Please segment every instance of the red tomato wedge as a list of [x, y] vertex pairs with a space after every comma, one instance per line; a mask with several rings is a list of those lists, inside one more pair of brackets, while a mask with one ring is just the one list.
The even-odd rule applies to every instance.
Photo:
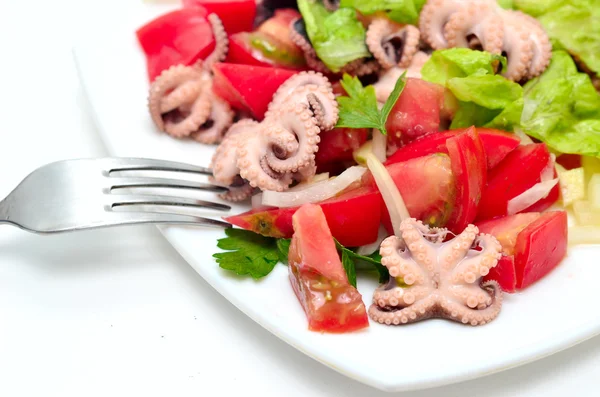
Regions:
[[[432, 134], [418, 138], [394, 152], [385, 162], [386, 165], [434, 153], [448, 153], [446, 145], [447, 140], [466, 130], [467, 129], [456, 129]], [[488, 169], [491, 169], [501, 162], [506, 156], [520, 144], [520, 140], [513, 134], [498, 130], [478, 127], [476, 129], [483, 145], [486, 156]]]
[[291, 22], [301, 17], [298, 11], [291, 9], [277, 9], [273, 16], [265, 21], [254, 32], [240, 32], [229, 37], [230, 44], [226, 62], [262, 66], [278, 67], [297, 70], [306, 70], [306, 62], [302, 51], [290, 39]]
[[[371, 243], [376, 240], [380, 223], [380, 217], [382, 201], [380, 193], [371, 187], [360, 187], [319, 203], [323, 211], [332, 234], [342, 245], [349, 247], [355, 247]], [[290, 238], [293, 232], [292, 223], [292, 217], [299, 207], [287, 208], [276, 208], [268, 207], [254, 209], [244, 213], [224, 218], [229, 223], [260, 234], [280, 238]]]
[[509, 201], [532, 187], [537, 183], [541, 181], [541, 172], [547, 166], [550, 159], [550, 154], [545, 144], [540, 143], [520, 146], [508, 154], [505, 159], [489, 172], [487, 182], [487, 186], [483, 193], [476, 219], [479, 221], [507, 215], [507, 207]]
[[253, 28], [254, 20], [256, 13], [256, 0], [182, 0], [184, 8], [189, 8], [204, 7], [209, 13], [214, 13], [222, 20], [226, 33], [231, 34], [243, 31], [251, 31]]
[[354, 163], [353, 158], [353, 152], [359, 148], [367, 141], [369, 133], [368, 129], [338, 128], [327, 131], [323, 131], [318, 135], [320, 136], [319, 149], [316, 154], [315, 160], [319, 173], [324, 169], [333, 169], [337, 163], [350, 162]]
[[507, 256], [503, 255], [495, 267], [491, 268], [488, 274], [483, 278], [483, 282], [493, 280], [497, 282], [502, 290], [507, 293], [513, 293], [517, 291], [516, 284], [517, 286], [517, 278], [514, 260], [514, 256]]
[[218, 63], [213, 66], [214, 77], [213, 80], [213, 91], [219, 96], [228, 102], [234, 109], [250, 111], [256, 119], [262, 120], [274, 93], [279, 87], [284, 82], [298, 72], [278, 68], [262, 67], [237, 64]]
[[369, 323], [366, 308], [363, 302], [361, 294], [349, 283], [323, 212], [320, 206], [308, 204], [301, 207], [293, 216], [293, 225], [294, 231], [288, 257], [289, 267], [289, 276], [292, 287], [307, 317], [309, 330], [319, 332], [340, 333], [351, 332], [368, 327]]
[[565, 211], [550, 211], [541, 215], [539, 219], [527, 226], [524, 230], [519, 233], [515, 247], [515, 265], [517, 276], [517, 288], [521, 289], [526, 288], [546, 275], [558, 265], [566, 255], [567, 249], [567, 238], [568, 232], [567, 219], [567, 215]]
[[207, 12], [203, 7], [196, 7], [173, 11], [158, 17], [139, 28], [136, 32], [137, 38], [146, 56], [148, 77], [151, 82], [164, 70], [176, 64], [190, 65], [201, 59], [205, 58], [214, 50], [215, 44], [211, 26], [206, 18]]
[[[430, 155], [391, 165], [385, 167], [396, 184], [411, 217], [421, 220], [431, 226], [444, 227], [449, 219], [453, 209], [452, 204], [455, 200], [456, 188], [455, 181], [451, 168], [450, 158], [442, 153]], [[388, 211], [382, 197], [382, 222], [390, 234], [394, 233]], [[366, 184], [370, 184], [375, 189], [377, 188], [371, 174], [367, 173], [364, 179]]]
[[407, 78], [406, 84], [400, 96], [391, 111], [386, 122], [386, 128], [388, 132], [388, 138], [389, 142], [399, 147], [421, 136], [433, 133], [439, 131], [441, 118], [440, 114], [444, 105], [444, 94], [445, 88], [440, 85], [413, 78]]
[[567, 248], [567, 215], [565, 211], [552, 211], [543, 213], [536, 212], [519, 214], [485, 221], [477, 224], [479, 232], [494, 235], [503, 247], [503, 257], [497, 266], [486, 276], [484, 280], [497, 280], [505, 292], [512, 292], [526, 288], [545, 276], [553, 270], [565, 257]]
[[447, 148], [451, 162], [452, 172], [456, 180], [456, 201], [448, 222], [446, 227], [455, 233], [459, 233], [470, 223], [475, 219], [483, 191], [486, 185], [487, 171], [487, 162], [483, 145], [475, 128], [472, 127], [450, 138], [446, 142]]
[[568, 170], [581, 167], [582, 165], [582, 156], [577, 154], [561, 154], [556, 158], [556, 162]]

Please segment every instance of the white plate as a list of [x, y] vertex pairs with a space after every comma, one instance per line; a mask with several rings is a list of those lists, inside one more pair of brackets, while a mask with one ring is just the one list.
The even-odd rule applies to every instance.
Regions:
[[[563, 263], [547, 277], [521, 294], [507, 295], [500, 316], [490, 324], [474, 328], [443, 320], [431, 320], [408, 326], [392, 327], [373, 324], [366, 330], [346, 335], [331, 335], [309, 332], [304, 314], [290, 286], [286, 266], [278, 265], [270, 275], [261, 281], [236, 277], [218, 267], [211, 255], [217, 251], [216, 240], [224, 235], [222, 230], [164, 227], [160, 230], [196, 271], [227, 299], [247, 315], [280, 338], [316, 360], [354, 379], [387, 391], [397, 391], [431, 387], [467, 380], [511, 368], [546, 356], [585, 340], [600, 332], [600, 315], [596, 315], [598, 304], [597, 285], [600, 278], [600, 267], [593, 263], [599, 249], [592, 247], [573, 249]], [[208, 165], [213, 149], [196, 143], [179, 141], [156, 132], [152, 125], [146, 108], [147, 82], [144, 58], [135, 41], [134, 29], [164, 8], [140, 7], [115, 17], [108, 32], [106, 26], [90, 29], [75, 48], [78, 69], [103, 138], [111, 154], [119, 156], [147, 156]], [[359, 278], [358, 287], [368, 305], [377, 283], [373, 279]], [[238, 213], [247, 208], [234, 207], [231, 213]]]

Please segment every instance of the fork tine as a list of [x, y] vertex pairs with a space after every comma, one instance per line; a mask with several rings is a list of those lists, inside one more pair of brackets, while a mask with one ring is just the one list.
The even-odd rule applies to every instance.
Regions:
[[106, 158], [102, 160], [107, 166], [109, 174], [112, 172], [123, 171], [170, 171], [192, 173], [212, 176], [212, 170], [209, 168], [179, 162], [163, 160], [142, 158]]
[[220, 193], [226, 192], [229, 190], [225, 187], [205, 183], [163, 178], [129, 177], [130, 178], [125, 177], [121, 178], [114, 177], [109, 179], [111, 186], [111, 190], [123, 188], [136, 188], [140, 187], [159, 188], [168, 188], [189, 189], [210, 191]]
[[192, 199], [159, 195], [122, 195], [113, 194], [108, 195], [110, 202], [112, 208], [121, 206], [142, 205], [159, 205], [184, 207], [207, 208], [218, 210], [228, 211], [232, 208], [227, 205], [201, 200]]
[[229, 223], [214, 219], [188, 215], [152, 212], [112, 212], [109, 223], [115, 225], [153, 224], [189, 225], [192, 226], [212, 226], [224, 228], [229, 228], [233, 226]]

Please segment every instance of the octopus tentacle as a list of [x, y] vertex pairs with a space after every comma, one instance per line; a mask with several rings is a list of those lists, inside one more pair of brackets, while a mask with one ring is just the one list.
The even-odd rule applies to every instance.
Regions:
[[323, 130], [328, 130], [334, 127], [337, 122], [339, 111], [337, 103], [334, 96], [332, 86], [328, 79], [323, 74], [309, 70], [308, 72], [303, 72], [291, 77], [279, 87], [275, 93], [266, 113], [265, 118], [271, 118], [287, 103], [298, 104], [302, 104], [308, 107], [317, 119], [319, 127]]
[[419, 321], [433, 316], [435, 308], [437, 304], [433, 294], [423, 299], [414, 303], [413, 305], [405, 307], [399, 310], [393, 311], [386, 310], [373, 303], [369, 308], [368, 313], [373, 320], [382, 324], [393, 325], [407, 324]]
[[523, 22], [529, 32], [529, 39], [532, 44], [532, 58], [529, 67], [527, 76], [528, 80], [539, 76], [549, 65], [552, 52], [552, 47], [549, 38], [541, 24], [537, 19], [520, 11], [507, 10], [506, 13], [514, 18]]
[[277, 123], [272, 123], [265, 128], [265, 134], [267, 138], [269, 150], [266, 155], [266, 161], [272, 169], [278, 172], [296, 172], [301, 169], [310, 165], [314, 160], [315, 153], [318, 149], [319, 137], [320, 129], [308, 106], [298, 102], [296, 105], [290, 104], [282, 111]]
[[210, 102], [206, 86], [208, 81], [204, 73], [194, 68], [181, 65], [174, 65], [160, 74], [151, 85], [148, 98], [148, 106], [152, 120], [159, 130], [166, 132], [175, 137], [179, 138], [187, 136], [206, 121], [210, 112]]
[[215, 42], [215, 47], [213, 51], [201, 64], [203, 69], [210, 70], [215, 63], [223, 61], [227, 55], [229, 44], [228, 35], [220, 18], [215, 14], [210, 14], [207, 18], [211, 25]]
[[478, 229], [475, 225], [468, 225], [459, 235], [454, 238], [452, 244], [446, 244], [441, 247], [438, 252], [439, 252], [440, 263], [441, 267], [447, 271], [450, 271], [456, 267], [467, 255], [472, 247], [477, 237]]
[[251, 197], [253, 192], [252, 186], [248, 183], [244, 181], [244, 183], [239, 186], [233, 186], [229, 188], [229, 191], [219, 194], [219, 197], [225, 200], [233, 202], [240, 202], [245, 200]]
[[[410, 253], [406, 252], [411, 248], [408, 247], [403, 232], [403, 238], [392, 236], [387, 238], [382, 242], [380, 252], [382, 256], [381, 262], [389, 271], [390, 277], [401, 279], [401, 282], [410, 286], [424, 284], [427, 276], [428, 269], [418, 266], [410, 257]], [[416, 249], [419, 248], [417, 244]]]
[[473, 326], [483, 325], [495, 319], [500, 313], [502, 302], [502, 292], [497, 282], [493, 281], [489, 281], [482, 284], [481, 288], [488, 292], [492, 302], [482, 309], [475, 309], [458, 303], [450, 299], [442, 299], [440, 306], [445, 313], [456, 321], [460, 321], [464, 324], [469, 324]]
[[448, 48], [448, 44], [444, 35], [444, 28], [452, 14], [462, 9], [466, 3], [470, 3], [470, 0], [429, 0], [422, 8], [419, 18], [419, 29], [421, 34], [421, 38], [435, 50]]
[[366, 43], [370, 51], [379, 63], [384, 69], [388, 69], [397, 65], [401, 67], [406, 67], [410, 64], [415, 53], [417, 53], [420, 39], [420, 32], [416, 27], [409, 25], [402, 27], [386, 18], [377, 18], [369, 26], [366, 35]]
[[496, 54], [500, 54], [503, 46], [504, 28], [503, 22], [501, 17], [497, 11], [499, 7], [495, 4], [486, 2], [475, 2], [465, 6], [459, 11], [451, 15], [444, 28], [444, 36], [449, 47], [465, 47], [475, 49], [480, 46], [482, 50]]
[[211, 95], [211, 112], [207, 121], [196, 131], [192, 132], [190, 136], [198, 142], [206, 144], [214, 144], [220, 142], [223, 138], [227, 129], [231, 124], [234, 117], [234, 113], [227, 102], [221, 99], [215, 95]]
[[471, 284], [480, 278], [487, 275], [490, 269], [496, 266], [501, 256], [501, 252], [502, 248], [499, 242], [491, 235], [482, 234], [477, 237], [477, 244], [483, 249], [480, 251], [473, 251], [462, 260], [454, 269], [451, 274], [452, 283], [457, 283], [462, 282]]
[[321, 73], [328, 73], [332, 72], [329, 69], [318, 57], [308, 38], [298, 31], [298, 27], [297, 24], [303, 24], [303, 19], [298, 19], [292, 22], [292, 27], [290, 30], [289, 37], [292, 42], [303, 52], [306, 63], [308, 67], [314, 71]]
[[505, 30], [503, 46], [503, 51], [506, 55], [507, 59], [507, 69], [503, 74], [506, 78], [514, 81], [518, 81], [527, 76], [529, 72], [529, 68], [533, 58], [533, 43], [530, 39], [530, 34], [526, 27], [518, 20], [506, 15], [511, 15], [505, 13], [504, 22]]

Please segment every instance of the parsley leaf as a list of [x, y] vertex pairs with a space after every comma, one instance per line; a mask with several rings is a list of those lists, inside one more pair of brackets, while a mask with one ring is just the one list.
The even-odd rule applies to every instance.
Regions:
[[280, 238], [282, 239], [278, 239], [276, 243], [277, 245], [280, 263], [281, 262], [285, 264], [288, 264], [288, 257], [291, 241], [291, 239], [286, 239]]
[[[368, 265], [367, 269], [375, 268], [379, 275], [379, 282], [382, 283], [389, 281], [389, 273], [387, 268], [381, 264], [381, 257], [378, 251], [377, 251], [369, 256], [360, 255], [353, 251], [345, 247], [336, 240], [334, 239], [337, 249], [341, 252], [342, 258], [342, 263], [346, 271], [349, 280], [354, 287], [356, 287], [356, 265], [366, 264]], [[351, 281], [351, 276], [349, 272], [350, 265], [343, 262], [345, 257], [352, 262], [351, 272], [353, 272], [354, 285]]]
[[379, 108], [374, 88], [371, 84], [365, 88], [357, 77], [352, 77], [348, 74], [344, 74], [341, 84], [348, 96], [341, 96], [336, 99], [339, 105], [339, 119], [335, 127], [358, 128], [374, 128], [379, 130], [382, 134], [387, 135], [385, 125], [390, 112], [404, 89], [406, 82], [405, 75], [405, 71], [399, 79], [398, 79], [392, 92], [380, 111]]
[[[285, 242], [279, 243], [277, 239], [263, 236], [253, 232], [241, 229], [229, 228], [225, 230], [227, 237], [218, 240], [217, 247], [229, 251], [212, 254], [221, 268], [232, 271], [239, 275], [249, 275], [255, 279], [259, 279], [269, 274], [284, 255]], [[285, 252], [286, 263], [287, 261], [287, 252]]]
[[342, 250], [341, 257], [341, 261], [344, 268], [346, 272], [348, 280], [351, 285], [356, 288], [357, 283], [356, 282], [356, 270], [354, 261], [348, 253], [348, 250]]

